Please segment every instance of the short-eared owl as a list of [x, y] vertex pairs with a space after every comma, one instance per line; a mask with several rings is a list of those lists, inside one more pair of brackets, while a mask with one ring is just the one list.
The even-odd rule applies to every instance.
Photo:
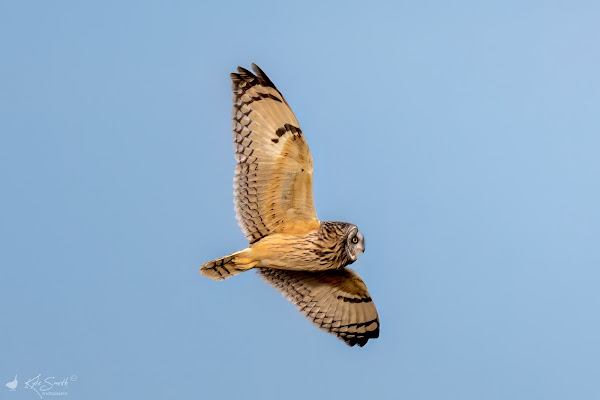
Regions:
[[202, 265], [201, 273], [218, 281], [251, 269], [256, 269], [261, 277], [276, 288], [318, 327], [337, 336], [351, 346], [364, 346], [368, 340], [379, 336], [379, 323], [377, 311], [364, 283], [358, 275], [347, 266], [357, 260], [358, 256], [365, 251], [365, 239], [354, 224], [339, 222], [319, 222], [313, 202], [313, 166], [311, 154], [297, 120], [287, 102], [273, 83], [259, 67], [253, 64], [254, 73], [238, 66], [238, 72], [231, 74], [233, 93], [232, 123], [235, 157], [238, 163], [235, 170], [234, 186], [235, 208], [240, 226], [250, 243], [248, 248]]

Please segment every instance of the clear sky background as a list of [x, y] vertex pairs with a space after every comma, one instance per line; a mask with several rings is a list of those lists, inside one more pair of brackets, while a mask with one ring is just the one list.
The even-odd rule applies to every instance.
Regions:
[[[600, 399], [600, 4], [594, 1], [484, 2], [246, 2], [89, 2], [65, 1], [5, 1], [0, 4], [0, 399], [37, 399], [23, 382], [34, 376], [79, 376], [70, 384], [67, 399], [304, 399], [308, 398], [577, 400]], [[284, 94], [299, 119], [315, 160], [314, 191], [319, 219], [354, 222], [366, 236], [367, 251], [354, 266], [366, 282], [380, 312], [381, 337], [354, 349], [313, 327], [283, 297], [250, 272], [220, 283], [200, 276], [198, 265], [247, 246], [234, 217], [232, 189], [234, 161], [230, 130], [230, 71], [253, 62], [262, 67]], [[12, 393], [3, 385], [19, 373], [20, 386]]]

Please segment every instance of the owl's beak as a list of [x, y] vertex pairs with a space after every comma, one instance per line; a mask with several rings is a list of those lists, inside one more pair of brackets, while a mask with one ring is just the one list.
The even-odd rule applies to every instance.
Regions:
[[359, 250], [361, 254], [365, 252], [366, 248], [365, 240], [363, 235], [359, 232], [358, 235], [360, 240], [358, 245], [357, 246], [357, 250]]

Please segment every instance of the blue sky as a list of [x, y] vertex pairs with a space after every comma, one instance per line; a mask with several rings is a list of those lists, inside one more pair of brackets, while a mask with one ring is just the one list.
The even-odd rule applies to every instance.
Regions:
[[[0, 4], [0, 259], [2, 288], [0, 292], [0, 399], [36, 399], [23, 383], [34, 376], [79, 377], [69, 385], [67, 399], [146, 398], [228, 398], [295, 399], [318, 397], [402, 399], [599, 399], [600, 366], [600, 245], [600, 73], [600, 7], [597, 2], [308, 2], [293, 5], [276, 2], [106, 2], [25, 1]], [[353, 267], [364, 278], [379, 310], [382, 335], [363, 348], [351, 348], [316, 329], [252, 272], [219, 283], [200, 276], [198, 265], [247, 246], [234, 218], [232, 188], [234, 162], [230, 131], [230, 72], [253, 61], [263, 68], [292, 105], [314, 155], [315, 202], [320, 219], [354, 222], [368, 240], [368, 250]], [[19, 373], [20, 386], [12, 393], [3, 385]]]

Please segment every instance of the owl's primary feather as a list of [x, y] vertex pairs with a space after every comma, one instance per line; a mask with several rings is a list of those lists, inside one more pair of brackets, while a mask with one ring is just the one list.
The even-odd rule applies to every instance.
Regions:
[[256, 75], [239, 66], [238, 73], [231, 73], [233, 94], [232, 123], [235, 153], [238, 164], [235, 171], [234, 185], [235, 207], [240, 226], [251, 244], [272, 233], [304, 233], [318, 228], [319, 224], [313, 201], [312, 183], [313, 165], [311, 154], [295, 116], [283, 97], [263, 71], [253, 64]]
[[238, 66], [238, 72], [231, 74], [233, 93], [232, 123], [235, 155], [237, 162], [234, 181], [234, 202], [239, 224], [250, 243], [248, 248], [204, 264], [201, 268], [202, 274], [217, 280], [222, 280], [255, 267], [260, 275], [300, 309], [318, 327], [337, 336], [351, 346], [363, 346], [371, 338], [377, 338], [379, 334], [379, 322], [376, 309], [364, 283], [357, 274], [346, 266], [354, 262], [365, 249], [364, 237], [354, 225], [342, 222], [319, 222], [315, 211], [312, 186], [313, 165], [311, 155], [303, 133], [290, 107], [279, 91], [262, 70], [253, 64], [255, 74]]
[[258, 272], [261, 277], [281, 292], [283, 296], [296, 305], [299, 311], [319, 328], [334, 334], [351, 346], [357, 344], [362, 347], [371, 338], [377, 338], [379, 334], [379, 323], [377, 311], [362, 279], [350, 267], [332, 271], [314, 272], [288, 271], [276, 269], [259, 268]]

